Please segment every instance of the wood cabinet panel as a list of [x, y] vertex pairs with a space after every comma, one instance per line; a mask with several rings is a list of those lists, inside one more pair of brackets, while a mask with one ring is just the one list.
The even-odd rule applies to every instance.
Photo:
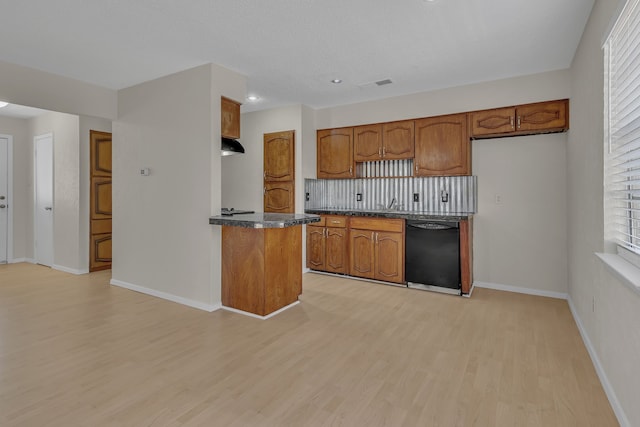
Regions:
[[307, 225], [307, 255], [306, 264], [308, 268], [315, 270], [347, 274], [349, 271], [348, 241], [347, 220], [345, 216], [321, 216], [321, 222], [326, 224], [326, 226], [319, 226], [317, 222], [312, 225]]
[[353, 148], [353, 128], [341, 128], [335, 129], [317, 130], [317, 178], [321, 179], [342, 178], [350, 178], [354, 177]]
[[471, 135], [474, 136], [491, 135], [512, 132], [515, 130], [515, 107], [506, 107], [508, 108], [503, 108], [488, 110], [474, 112], [470, 114], [471, 130]]
[[111, 267], [112, 257], [112, 233], [104, 233], [102, 234], [90, 234], [90, 260], [92, 260], [92, 271], [95, 271], [103, 269], [107, 269]]
[[358, 230], [350, 229], [350, 274], [353, 276], [373, 279], [375, 276], [374, 264], [375, 260], [374, 245], [374, 236], [375, 232], [368, 230]]
[[375, 273], [375, 278], [379, 280], [400, 283], [404, 283], [404, 243], [402, 233], [376, 232], [375, 241], [375, 264], [376, 268]]
[[345, 228], [336, 228], [326, 227], [326, 239], [325, 248], [326, 252], [325, 265], [325, 270], [330, 272], [347, 274], [349, 270], [348, 244], [347, 231]]
[[532, 131], [541, 131], [564, 130], [568, 125], [568, 102], [565, 100], [554, 101], [541, 103], [529, 104], [517, 107], [516, 112], [517, 116], [516, 121], [517, 130], [525, 132]]
[[384, 160], [388, 160], [409, 159], [414, 157], [414, 145], [415, 123], [412, 119], [411, 121], [403, 121], [387, 123], [383, 124], [383, 149], [382, 153]]
[[234, 139], [240, 138], [240, 106], [241, 104], [225, 97], [221, 97], [221, 136], [224, 137]]
[[325, 219], [325, 223], [327, 227], [338, 228], [345, 228], [347, 225], [347, 218], [343, 216], [327, 216], [322, 218]]
[[264, 161], [264, 180], [269, 182], [280, 181], [295, 181], [295, 132], [292, 130], [283, 132], [269, 133], [263, 135]]
[[91, 219], [111, 219], [112, 213], [112, 179], [109, 177], [93, 177], [91, 181], [92, 190], [90, 195], [91, 211]]
[[101, 176], [106, 176], [111, 177], [112, 169], [112, 134], [110, 133], [95, 131], [91, 130], [91, 136], [90, 171], [92, 177]]
[[264, 212], [279, 213], [294, 213], [295, 209], [294, 208], [294, 186], [293, 182], [266, 182], [264, 185]]
[[326, 235], [326, 230], [324, 226], [306, 225], [306, 265], [309, 269], [325, 271]]
[[373, 230], [377, 231], [400, 232], [404, 231], [404, 220], [400, 219], [377, 218], [363, 217], [352, 217], [350, 220], [350, 228], [355, 229]]
[[90, 219], [89, 266], [90, 272], [111, 268], [112, 224], [112, 133], [90, 130], [90, 200], [89, 213]]
[[416, 128], [415, 145], [414, 176], [449, 176], [470, 175], [471, 169], [470, 143], [467, 128], [467, 114], [455, 114], [418, 120], [414, 123]]
[[460, 221], [460, 255], [461, 277], [461, 290], [463, 294], [469, 294], [473, 283], [473, 243], [472, 239], [473, 235], [473, 217], [466, 220]]
[[382, 159], [382, 125], [376, 123], [375, 125], [359, 126], [353, 129], [354, 140], [353, 145], [354, 156], [354, 161], [359, 162], [374, 161]]

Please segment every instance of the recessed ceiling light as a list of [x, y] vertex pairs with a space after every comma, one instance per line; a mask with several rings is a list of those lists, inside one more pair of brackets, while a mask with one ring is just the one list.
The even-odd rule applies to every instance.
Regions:
[[332, 79], [331, 82], [335, 84], [337, 84], [342, 83], [342, 79], [339, 79], [335, 78], [337, 79]]
[[247, 95], [247, 100], [251, 102], [255, 102], [259, 100], [260, 98], [256, 95], [249, 95], [248, 97]]
[[0, 101], [0, 108], [3, 108], [7, 106], [8, 105], [10, 104], [8, 102]]

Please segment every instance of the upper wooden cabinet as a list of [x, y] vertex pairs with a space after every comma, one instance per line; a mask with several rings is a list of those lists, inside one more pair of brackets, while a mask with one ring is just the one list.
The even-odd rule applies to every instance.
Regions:
[[360, 162], [386, 160], [393, 160], [414, 158], [414, 121], [404, 121], [370, 125], [360, 126], [354, 128], [354, 162]]
[[535, 103], [496, 109], [478, 111], [470, 113], [471, 138], [484, 138], [504, 136], [511, 136], [540, 133], [566, 131], [569, 126], [569, 113], [568, 100], [561, 100]]
[[295, 213], [295, 205], [294, 182], [289, 181], [287, 182], [264, 182], [264, 212], [277, 213]]
[[415, 121], [415, 145], [414, 176], [450, 176], [471, 175], [471, 167], [470, 142], [467, 127], [467, 113], [450, 115], [427, 118]]
[[353, 151], [353, 128], [344, 128], [320, 130], [317, 131], [317, 178], [321, 179], [332, 178], [351, 178], [355, 176], [354, 172]]
[[295, 149], [295, 134], [293, 130], [292, 131], [278, 132], [274, 133], [264, 134], [263, 138], [264, 156], [264, 180], [269, 182], [280, 181], [295, 181], [294, 155]]
[[240, 104], [230, 99], [221, 96], [221, 136], [224, 137], [234, 139], [240, 138]]

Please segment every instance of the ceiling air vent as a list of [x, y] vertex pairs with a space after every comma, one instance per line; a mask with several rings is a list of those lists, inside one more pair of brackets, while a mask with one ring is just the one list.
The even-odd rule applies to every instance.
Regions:
[[381, 86], [393, 83], [391, 79], [385, 79], [383, 80], [377, 81], [374, 83], [378, 86]]

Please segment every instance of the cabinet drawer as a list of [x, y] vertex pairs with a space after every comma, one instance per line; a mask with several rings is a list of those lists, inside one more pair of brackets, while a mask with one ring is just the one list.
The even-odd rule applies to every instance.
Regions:
[[324, 218], [326, 222], [325, 223], [326, 227], [339, 228], [346, 228], [347, 222], [347, 218], [342, 216], [327, 216]]
[[357, 217], [352, 217], [350, 220], [350, 229], [359, 229], [381, 231], [398, 232], [402, 232], [404, 228], [404, 219], [383, 219], [379, 218]]

